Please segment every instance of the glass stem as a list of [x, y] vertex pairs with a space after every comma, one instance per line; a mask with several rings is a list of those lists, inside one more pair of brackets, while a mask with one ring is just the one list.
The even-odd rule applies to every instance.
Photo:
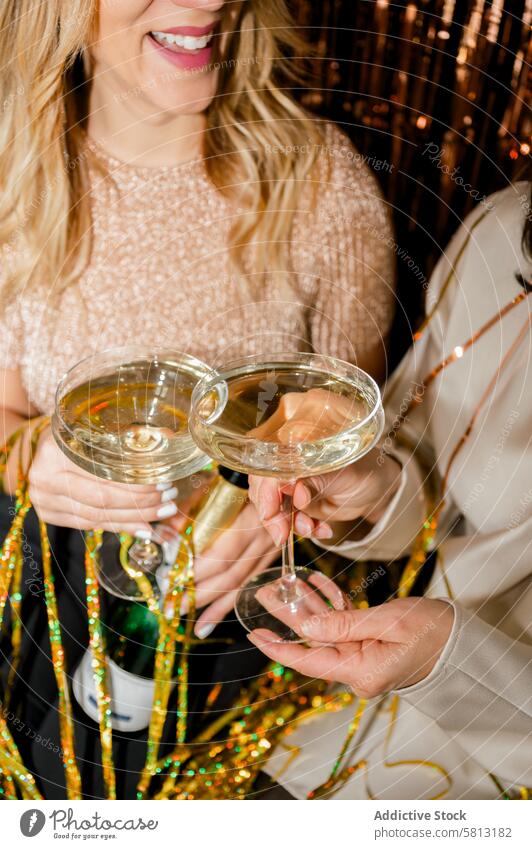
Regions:
[[280, 590], [283, 602], [289, 604], [295, 604], [297, 597], [297, 589], [296, 585], [297, 579], [294, 557], [294, 516], [293, 497], [291, 493], [286, 493], [281, 491], [281, 501], [282, 511], [289, 521], [289, 534], [287, 540], [283, 543], [282, 550], [282, 573]]
[[138, 568], [145, 572], [153, 572], [163, 561], [162, 547], [150, 537], [147, 536], [135, 537], [128, 553], [128, 557], [134, 567]]

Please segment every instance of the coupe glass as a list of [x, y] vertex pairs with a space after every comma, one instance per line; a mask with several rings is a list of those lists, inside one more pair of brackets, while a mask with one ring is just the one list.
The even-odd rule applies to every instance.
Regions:
[[[282, 566], [265, 571], [241, 589], [236, 604], [237, 616], [246, 629], [267, 628], [281, 641], [302, 641], [292, 626], [316, 613], [315, 570], [295, 567], [294, 556], [292, 492], [298, 479], [339, 469], [359, 459], [374, 447], [382, 432], [384, 417], [379, 388], [371, 377], [355, 366], [337, 359], [311, 353], [281, 354], [248, 357], [228, 363], [200, 380], [193, 391], [189, 424], [192, 435], [201, 450], [227, 467], [245, 473], [279, 478], [282, 508], [289, 520], [290, 535], [282, 550]], [[268, 597], [268, 606], [262, 603]]]
[[[106, 350], [83, 359], [63, 377], [57, 388], [55, 412], [52, 419], [52, 431], [58, 446], [73, 463], [101, 478], [139, 485], [169, 483], [196, 473], [210, 461], [192, 439], [187, 425], [193, 388], [200, 378], [214, 378], [214, 374], [201, 360], [175, 351], [146, 347], [130, 346]], [[152, 534], [136, 537], [127, 552], [128, 563], [141, 573], [148, 576], [155, 591], [160, 583], [158, 569], [166, 566], [179, 547], [180, 535], [167, 526], [159, 525]], [[102, 548], [100, 582], [109, 592], [123, 598], [139, 598], [134, 583], [121, 565], [115, 542], [107, 540]]]

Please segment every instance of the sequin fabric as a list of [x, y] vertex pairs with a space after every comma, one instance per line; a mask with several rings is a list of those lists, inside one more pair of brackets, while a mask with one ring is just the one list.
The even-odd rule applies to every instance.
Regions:
[[[90, 168], [93, 238], [91, 262], [76, 282], [57, 294], [47, 280], [11, 299], [4, 311], [0, 341], [0, 366], [20, 369], [24, 386], [35, 407], [42, 413], [52, 412], [56, 386], [63, 373], [85, 356], [110, 347], [129, 344], [165, 346], [190, 353], [215, 366], [234, 356], [311, 349], [364, 365], [389, 330], [394, 308], [394, 251], [388, 213], [372, 173], [338, 128], [327, 124], [324, 146], [320, 147], [318, 175], [302, 188], [289, 242], [293, 272], [288, 290], [271, 272], [255, 292], [252, 281], [247, 288], [232, 269], [226, 245], [229, 226], [241, 209], [212, 186], [202, 159], [172, 167], [149, 168], [118, 162], [93, 141], [88, 141], [90, 160], [99, 159], [109, 176], [102, 176], [92, 161]], [[311, 183], [316, 179], [320, 182], [314, 201]]]

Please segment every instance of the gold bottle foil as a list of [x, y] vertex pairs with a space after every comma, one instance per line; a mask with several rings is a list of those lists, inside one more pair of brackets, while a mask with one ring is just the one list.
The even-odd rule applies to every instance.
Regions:
[[248, 493], [246, 489], [238, 486], [219, 475], [211, 487], [194, 520], [193, 527], [193, 545], [195, 554], [200, 554], [214, 543], [216, 539], [227, 527], [231, 526], [247, 502]]

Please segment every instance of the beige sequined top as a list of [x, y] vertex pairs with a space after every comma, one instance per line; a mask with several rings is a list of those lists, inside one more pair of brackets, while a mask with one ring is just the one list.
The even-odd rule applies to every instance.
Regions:
[[319, 189], [317, 202], [312, 203], [310, 185], [302, 189], [291, 236], [291, 261], [294, 273], [290, 291], [273, 277], [265, 281], [261, 291], [251, 296], [231, 270], [225, 245], [231, 220], [238, 210], [211, 185], [202, 159], [172, 167], [147, 168], [118, 162], [90, 140], [91, 153], [102, 161], [113, 180], [106, 179], [91, 165], [93, 244], [90, 264], [82, 276], [62, 293], [55, 296], [47, 281], [18, 296], [4, 310], [0, 349], [0, 367], [19, 368], [27, 394], [37, 409], [48, 414], [53, 407], [55, 389], [62, 374], [80, 359], [97, 350], [128, 344], [154, 344], [192, 353], [213, 366], [238, 355], [313, 349], [364, 365], [389, 329], [394, 309], [394, 276], [393, 245], [388, 213], [373, 176], [345, 136], [331, 124], [319, 159], [333, 164]]

